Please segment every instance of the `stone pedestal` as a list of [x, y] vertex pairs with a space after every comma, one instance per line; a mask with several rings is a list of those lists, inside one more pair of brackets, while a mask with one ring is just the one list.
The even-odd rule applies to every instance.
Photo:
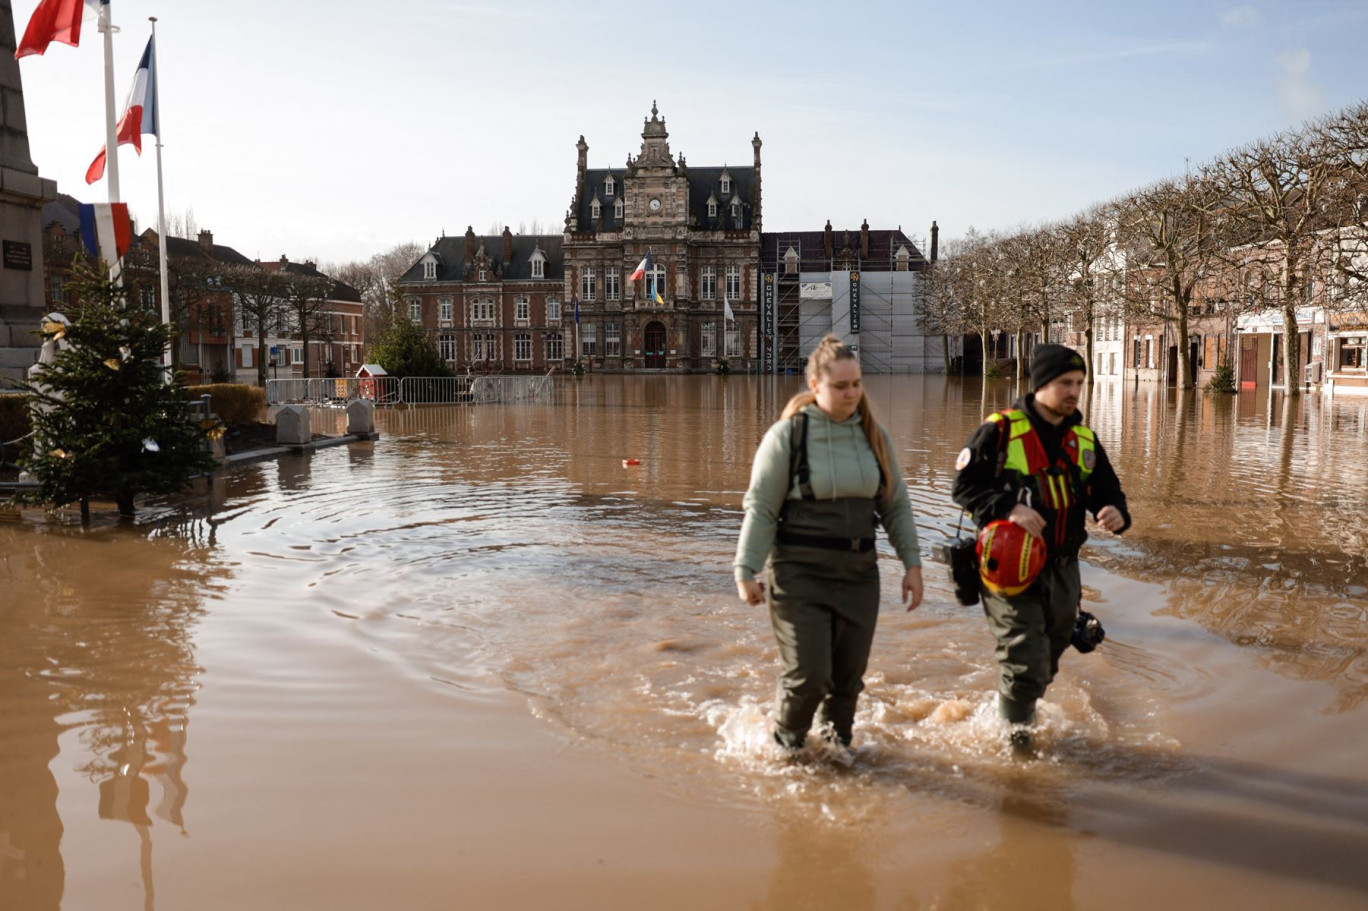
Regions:
[[347, 421], [347, 433], [368, 435], [375, 433], [375, 423], [374, 419], [375, 405], [371, 401], [358, 399], [350, 402], [346, 407]]
[[312, 439], [310, 413], [304, 405], [285, 405], [280, 407], [276, 415], [277, 442], [284, 445], [301, 445], [310, 443]]
[[46, 312], [40, 212], [44, 203], [56, 198], [56, 182], [39, 177], [30, 156], [19, 61], [15, 60], [16, 36], [11, 0], [0, 0], [0, 378], [22, 379], [27, 368], [36, 362], [41, 339], [36, 335], [42, 315]]

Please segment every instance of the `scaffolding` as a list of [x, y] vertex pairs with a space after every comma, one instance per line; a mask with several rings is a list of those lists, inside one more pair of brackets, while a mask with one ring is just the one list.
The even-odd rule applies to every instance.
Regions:
[[[943, 340], [924, 335], [916, 319], [921, 290], [915, 277], [927, 264], [916, 243], [899, 232], [882, 231], [872, 235], [867, 257], [862, 257], [849, 231], [841, 233], [839, 249], [833, 233], [830, 253], [825, 235], [814, 232], [769, 235], [762, 240], [761, 270], [773, 287], [772, 323], [760, 329], [766, 344], [760, 371], [784, 374], [801, 372], [808, 353], [826, 332], [833, 332], [858, 344], [863, 370], [869, 374], [941, 372], [944, 368]], [[855, 313], [853, 295], [859, 295], [858, 329], [851, 324]]]

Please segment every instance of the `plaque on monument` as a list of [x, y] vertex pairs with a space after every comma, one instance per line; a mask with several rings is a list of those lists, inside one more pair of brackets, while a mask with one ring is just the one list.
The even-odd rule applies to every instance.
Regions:
[[25, 271], [31, 271], [33, 266], [32, 244], [23, 242], [4, 240], [2, 244], [3, 267], [7, 269], [15, 269]]

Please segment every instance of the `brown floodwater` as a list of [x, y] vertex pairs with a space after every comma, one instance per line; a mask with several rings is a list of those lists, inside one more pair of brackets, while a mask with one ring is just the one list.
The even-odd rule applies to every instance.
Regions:
[[[1097, 533], [1084, 553], [1085, 605], [1104, 619], [1110, 638], [1095, 654], [1069, 653], [1041, 711], [1040, 757], [1013, 759], [996, 718], [993, 643], [979, 609], [957, 606], [941, 567], [929, 565], [927, 603], [911, 615], [896, 607], [897, 562], [883, 541], [885, 600], [850, 763], [817, 751], [786, 763], [765, 746], [777, 659], [766, 614], [736, 600], [729, 570], [752, 451], [796, 383], [793, 379], [596, 376], [560, 381], [553, 405], [434, 408], [381, 413], [381, 441], [236, 468], [185, 499], [147, 504], [134, 526], [98, 511], [90, 528], [33, 513], [0, 514], [0, 909], [722, 908], [769, 909], [1365, 908], [1368, 896], [1368, 400], [1186, 394], [1149, 387], [1098, 385], [1086, 410], [1126, 485], [1136, 525], [1122, 538]], [[869, 378], [870, 397], [894, 436], [926, 550], [956, 526], [948, 494], [955, 455], [985, 411], [1011, 403], [1011, 385], [906, 376]]]

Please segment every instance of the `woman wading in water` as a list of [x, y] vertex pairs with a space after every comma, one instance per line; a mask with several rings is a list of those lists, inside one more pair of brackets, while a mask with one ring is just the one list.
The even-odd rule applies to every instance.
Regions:
[[879, 602], [879, 576], [875, 546], [875, 524], [883, 525], [905, 569], [901, 586], [902, 601], [910, 612], [920, 604], [923, 591], [917, 535], [907, 490], [887, 435], [875, 419], [864, 393], [860, 366], [854, 352], [836, 337], [828, 334], [808, 358], [806, 372], [809, 390], [794, 396], [762, 440], [754, 460], [734, 566], [738, 595], [747, 605], [765, 602], [765, 587], [756, 577], [763, 571], [768, 575], [770, 612], [784, 670], [779, 681], [774, 739], [786, 749], [800, 749], [819, 709], [835, 740], [847, 747], [851, 744], [854, 715], [875, 631]]

